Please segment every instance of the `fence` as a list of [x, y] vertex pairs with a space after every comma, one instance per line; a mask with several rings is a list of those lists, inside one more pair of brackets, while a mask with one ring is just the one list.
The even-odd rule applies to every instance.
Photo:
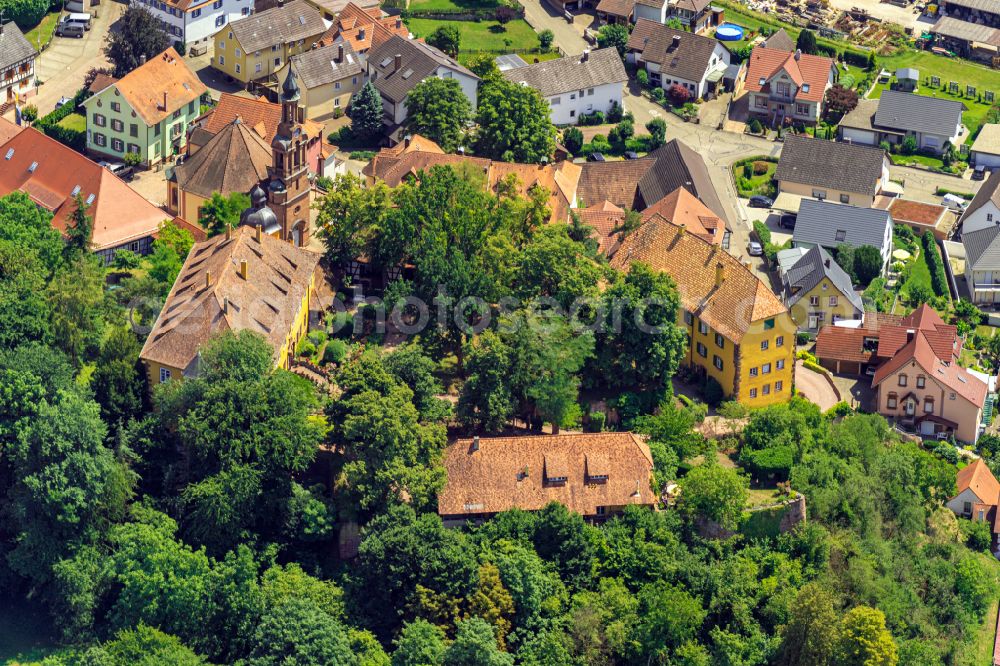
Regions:
[[401, 12], [402, 18], [413, 18], [439, 20], [476, 22], [494, 20], [499, 10], [508, 12], [508, 20], [524, 19], [525, 11], [523, 5], [516, 8], [501, 6], [500, 7], [486, 8], [454, 12], [445, 12], [433, 10], [414, 10], [406, 9]]

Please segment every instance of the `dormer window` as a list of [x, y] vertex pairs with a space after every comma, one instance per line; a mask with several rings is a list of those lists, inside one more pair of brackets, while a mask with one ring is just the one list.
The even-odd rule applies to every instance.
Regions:
[[598, 483], [605, 483], [608, 481], [610, 468], [608, 457], [600, 453], [587, 453], [585, 457], [585, 465], [586, 481], [591, 484]]
[[544, 454], [544, 482], [547, 484], [564, 484], [568, 479], [568, 463], [564, 455], [558, 452]]

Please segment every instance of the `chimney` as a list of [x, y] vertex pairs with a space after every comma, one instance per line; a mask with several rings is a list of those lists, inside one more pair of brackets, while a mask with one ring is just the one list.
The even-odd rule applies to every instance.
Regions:
[[344, 49], [343, 44], [339, 44], [338, 47], [337, 63], [342, 63], [344, 59]]
[[407, 133], [404, 137], [404, 149], [409, 148], [412, 138], [412, 134]]
[[359, 28], [358, 38], [361, 42], [365, 40], [366, 33], [366, 29], [364, 28]]
[[906, 333], [907, 337], [907, 342], [909, 342], [913, 340], [915, 336], [915, 330], [913, 329], [907, 329]]
[[206, 271], [205, 276], [205, 288], [210, 288], [212, 284], [212, 276], [211, 271]]
[[477, 434], [473, 439], [471, 447], [471, 452], [475, 452], [479, 450], [480, 442], [480, 438]]
[[796, 50], [794, 54], [794, 60], [799, 61], [801, 57], [802, 53], [800, 49], [796, 49]]
[[716, 288], [721, 287], [725, 279], [725, 266], [722, 262], [718, 262], [716, 266], [715, 280], [715, 284]]
[[394, 67], [393, 72], [397, 71], [401, 68], [402, 62], [402, 58], [401, 54], [396, 54], [394, 57]]
[[139, 58], [139, 61], [140, 65], [144, 65], [146, 63], [147, 59], [146, 55], [145, 54], [141, 54]]
[[589, 60], [589, 56], [590, 54], [589, 49], [585, 49], [582, 54], [580, 61], [581, 63], [585, 63]]
[[223, 301], [223, 305], [222, 307], [223, 313], [228, 313], [229, 305], [229, 301], [228, 297], [225, 297]]
[[680, 35], [674, 35], [672, 38], [671, 45], [669, 50], [673, 50], [679, 47], [681, 39]]
[[166, 111], [168, 107], [167, 106], [167, 99], [168, 101], [167, 93], [165, 90], [163, 93], [163, 110]]
[[255, 234], [256, 240], [258, 243], [262, 243], [262, 227], [256, 225], [255, 230]]
[[402, 20], [397, 18], [396, 21], [396, 28], [397, 30], [402, 28]]
[[824, 266], [828, 269], [829, 269], [831, 265], [831, 261], [829, 257], [827, 257], [824, 261]]
[[240, 261], [239, 270], [240, 276], [245, 280], [247, 280], [248, 272], [248, 263], [245, 259]]
[[682, 223], [678, 225], [679, 229], [680, 235], [684, 235], [686, 232], [686, 224]]
[[225, 232], [225, 239], [228, 241], [232, 239], [232, 227], [227, 225]]

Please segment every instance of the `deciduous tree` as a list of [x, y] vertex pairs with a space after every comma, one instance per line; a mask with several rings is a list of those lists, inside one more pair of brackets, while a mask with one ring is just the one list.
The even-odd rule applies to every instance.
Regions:
[[476, 152], [489, 158], [505, 161], [536, 163], [552, 155], [556, 130], [551, 122], [549, 105], [535, 89], [501, 78], [484, 81], [479, 92], [477, 122], [479, 126], [476, 143]]
[[121, 78], [138, 67], [144, 62], [158, 56], [170, 46], [170, 40], [166, 32], [162, 30], [158, 19], [142, 5], [130, 5], [116, 23], [116, 30], [110, 31], [104, 51], [109, 61], [113, 64], [115, 77]]
[[[453, 152], [461, 144], [465, 129], [472, 116], [471, 105], [457, 79], [444, 79], [432, 77], [419, 83], [408, 93], [405, 103], [407, 107], [407, 122], [411, 131], [425, 136], [438, 144], [447, 152]], [[445, 30], [450, 27], [443, 27], [438, 30]]]
[[241, 192], [233, 192], [228, 196], [224, 196], [218, 192], [214, 192], [209, 200], [199, 207], [199, 224], [207, 231], [209, 236], [224, 233], [227, 228], [235, 228], [239, 223], [242, 212], [249, 208], [251, 203], [248, 195]]

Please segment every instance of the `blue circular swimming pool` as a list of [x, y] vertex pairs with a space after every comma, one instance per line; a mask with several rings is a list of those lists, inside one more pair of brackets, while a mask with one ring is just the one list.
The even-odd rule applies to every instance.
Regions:
[[736, 24], [727, 23], [718, 27], [715, 34], [716, 38], [721, 41], [739, 41], [743, 39], [744, 35], [744, 29]]

